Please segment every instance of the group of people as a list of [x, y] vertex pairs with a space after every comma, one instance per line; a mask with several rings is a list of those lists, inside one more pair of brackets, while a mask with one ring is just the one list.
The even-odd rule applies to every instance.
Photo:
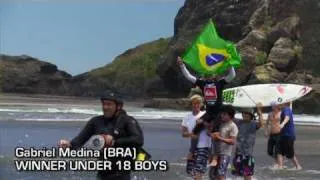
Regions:
[[272, 110], [269, 114], [267, 120], [266, 119], [265, 131], [264, 133], [266, 137], [269, 137], [268, 141], [267, 150], [268, 154], [275, 159], [275, 168], [279, 169], [283, 169], [283, 157], [285, 156], [292, 161], [297, 170], [303, 169], [302, 168], [295, 154], [294, 149], [294, 142], [296, 137], [293, 118], [292, 105], [291, 103], [281, 105], [273, 105]]
[[[208, 163], [209, 165], [209, 178], [221, 180], [226, 178], [228, 167], [231, 162], [232, 153], [235, 146], [235, 152], [232, 163], [233, 167], [231, 172], [235, 175], [242, 176], [246, 179], [251, 179], [254, 173], [254, 168], [255, 162], [253, 154], [257, 130], [264, 126], [261, 104], [257, 104], [258, 121], [256, 121], [255, 112], [251, 109], [241, 109], [242, 119], [235, 119], [235, 109], [231, 106], [222, 106], [222, 93], [225, 85], [233, 80], [236, 75], [234, 68], [230, 68], [228, 75], [224, 77], [214, 76], [201, 79], [197, 78], [190, 74], [179, 56], [177, 62], [181, 69], [184, 76], [201, 89], [203, 93], [203, 97], [199, 95], [194, 95], [190, 98], [192, 105], [192, 112], [183, 119], [182, 126], [182, 136], [191, 139], [191, 144], [187, 158], [187, 173], [197, 180], [202, 179], [207, 170]], [[88, 121], [86, 125], [76, 137], [71, 141], [63, 139], [59, 140], [59, 147], [77, 149], [81, 147], [88, 141], [91, 136], [98, 134], [102, 136], [104, 140], [104, 147], [131, 147], [136, 148], [140, 151], [143, 151], [144, 138], [143, 133], [139, 124], [133, 117], [129, 116], [123, 108], [123, 100], [113, 93], [101, 96], [101, 100], [103, 115], [94, 117]], [[301, 168], [294, 151], [295, 131], [294, 126], [292, 109], [287, 104], [272, 106], [272, 111], [269, 115], [265, 125], [265, 135], [269, 136], [268, 145], [268, 154], [275, 159], [277, 168], [283, 168], [283, 155], [292, 160], [297, 170]], [[130, 180], [130, 171], [123, 171], [112, 168], [116, 170], [108, 171], [98, 171], [97, 179], [116, 180]], [[109, 159], [115, 161], [120, 159]], [[103, 160], [103, 153], [101, 157]]]
[[[209, 164], [209, 179], [225, 180], [229, 164], [232, 164], [232, 174], [243, 177], [247, 180], [253, 179], [255, 160], [253, 154], [257, 130], [264, 126], [265, 128], [265, 135], [269, 136], [268, 147], [268, 154], [276, 159], [276, 168], [283, 169], [283, 155], [292, 160], [297, 169], [302, 169], [295, 155], [294, 150], [295, 133], [292, 110], [288, 104], [276, 105], [272, 105], [272, 111], [269, 115], [265, 126], [262, 114], [262, 108], [261, 103], [257, 104], [256, 110], [248, 108], [239, 110], [242, 114], [242, 119], [235, 119], [235, 109], [231, 106], [226, 106], [222, 105], [222, 93], [225, 85], [233, 80], [236, 75], [234, 68], [231, 67], [227, 76], [221, 77], [216, 76], [212, 77], [204, 77], [200, 79], [190, 74], [180, 57], [178, 57], [177, 62], [181, 69], [184, 76], [202, 90], [203, 97], [198, 94], [191, 96], [192, 112], [185, 117], [182, 122], [182, 136], [191, 139], [191, 144], [187, 158], [186, 172], [196, 180], [202, 179], [207, 170]], [[233, 159], [231, 159], [234, 146], [235, 148]], [[255, 113], [257, 113], [257, 122]]]

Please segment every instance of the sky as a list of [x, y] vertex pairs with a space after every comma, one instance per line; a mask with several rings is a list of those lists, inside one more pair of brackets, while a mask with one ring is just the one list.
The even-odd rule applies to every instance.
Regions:
[[10, 55], [28, 55], [57, 65], [59, 69], [74, 75], [80, 74], [105, 65], [109, 63], [118, 55], [119, 55], [129, 48], [133, 48], [142, 43], [149, 42], [164, 37], [169, 37], [173, 35], [174, 19], [180, 7], [183, 6], [184, 0], [9, 0], [0, 0], [0, 53]]

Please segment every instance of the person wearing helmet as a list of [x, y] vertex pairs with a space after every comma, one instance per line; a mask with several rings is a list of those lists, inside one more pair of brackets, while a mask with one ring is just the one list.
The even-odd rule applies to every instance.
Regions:
[[263, 126], [263, 119], [262, 114], [261, 103], [257, 104], [258, 122], [255, 121], [254, 109], [250, 108], [242, 109], [241, 111], [242, 115], [242, 119], [238, 120], [234, 120], [239, 130], [237, 138], [236, 148], [235, 155], [233, 161], [233, 165], [232, 174], [244, 177], [245, 180], [251, 180], [254, 173], [254, 163], [255, 161], [253, 155], [253, 151], [255, 143], [256, 135], [257, 130]]
[[[99, 135], [103, 136], [105, 143], [105, 147], [127, 147], [138, 148], [142, 147], [144, 142], [143, 133], [137, 121], [132, 117], [127, 115], [126, 111], [122, 109], [123, 105], [123, 101], [117, 96], [113, 93], [101, 96], [100, 100], [101, 99], [103, 115], [94, 117], [89, 120], [86, 125], [76, 137], [70, 141], [62, 139], [59, 143], [59, 147], [77, 149], [83, 146], [90, 137], [94, 135]], [[122, 171], [116, 170], [116, 166], [110, 171], [98, 171], [98, 179], [117, 180], [130, 180], [130, 171]], [[120, 158], [110, 159], [110, 161], [115, 162]], [[103, 160], [103, 153], [102, 153], [100, 159]], [[111, 164], [115, 166], [117, 164], [113, 163]]]

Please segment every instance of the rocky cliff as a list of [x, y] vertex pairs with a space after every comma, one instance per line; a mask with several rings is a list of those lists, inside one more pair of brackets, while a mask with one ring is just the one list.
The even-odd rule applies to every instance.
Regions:
[[[14, 56], [0, 55], [0, 86], [2, 92], [19, 93], [29, 93], [50, 94], [80, 96], [98, 96], [109, 91], [116, 92], [128, 97], [137, 96], [146, 97], [146, 87], [150, 87], [153, 82], [152, 81], [156, 76], [155, 68], [156, 68], [158, 58], [166, 51], [169, 39], [160, 38], [158, 40], [140, 45], [127, 51], [115, 58], [115, 60], [111, 63], [83, 74], [78, 75], [73, 77], [65, 72], [58, 70], [57, 66], [26, 55], [18, 56]], [[162, 85], [156, 84], [151, 86], [155, 88]]]
[[13, 93], [27, 93], [50, 94], [66, 94], [69, 89], [69, 85], [68, 81], [71, 79], [71, 75], [63, 71], [58, 70], [57, 66], [25, 55], [21, 56], [12, 56], [0, 55], [0, 86], [2, 92]]
[[[320, 47], [320, 4], [318, 0], [212, 0], [188, 0], [179, 11], [175, 19], [175, 27], [174, 36], [169, 44], [169, 51], [160, 59], [160, 63], [157, 69], [157, 73], [160, 78], [159, 83], [163, 83], [165, 88], [162, 91], [168, 91], [179, 96], [182, 94], [186, 95], [192, 85], [185, 80], [175, 62], [178, 55], [181, 55], [195, 38], [211, 17], [217, 25], [217, 30], [222, 38], [233, 41], [237, 43], [237, 47], [242, 57], [242, 66], [237, 71], [237, 77], [229, 86], [235, 86], [243, 83], [247, 84], [260, 83], [286, 83], [309, 84], [314, 88], [314, 92], [308, 97], [314, 100], [308, 107], [300, 108], [298, 107], [297, 111], [312, 112], [319, 111], [314, 108], [319, 102], [320, 97], [319, 94], [320, 90], [318, 84], [320, 83], [318, 67], [320, 69], [320, 54], [318, 50]], [[301, 100], [305, 102], [307, 98]]]
[[155, 70], [158, 58], [165, 52], [170, 39], [159, 38], [158, 40], [140, 45], [127, 51], [115, 58], [113, 62], [102, 67], [74, 77], [72, 78], [70, 95], [93, 96], [97, 96], [102, 93], [109, 91], [116, 92], [128, 97], [136, 96], [146, 97], [146, 87], [154, 88], [162, 85], [150, 85], [155, 77], [156, 79], [156, 72]]

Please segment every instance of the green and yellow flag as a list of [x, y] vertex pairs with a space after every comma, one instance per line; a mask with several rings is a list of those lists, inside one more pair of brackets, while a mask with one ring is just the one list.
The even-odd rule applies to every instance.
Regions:
[[241, 61], [241, 57], [238, 53], [234, 44], [223, 39], [219, 37], [217, 33], [214, 25], [211, 19], [210, 19], [208, 24], [205, 27], [192, 45], [185, 53], [182, 58], [185, 63], [187, 64], [195, 71], [199, 74], [205, 76], [215, 75], [224, 73], [230, 66], [239, 67]]

